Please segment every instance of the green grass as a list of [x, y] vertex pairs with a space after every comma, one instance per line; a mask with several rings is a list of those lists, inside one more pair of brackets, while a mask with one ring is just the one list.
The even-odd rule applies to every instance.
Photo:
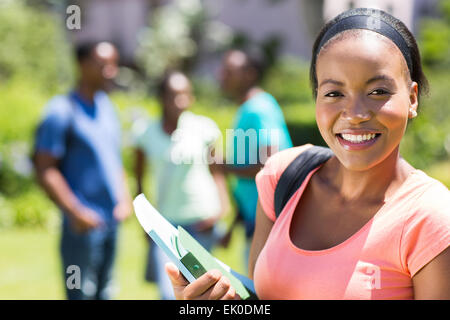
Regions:
[[[59, 230], [49, 231], [44, 229], [14, 228], [12, 229], [3, 229], [0, 233], [0, 299], [65, 299], [60, 260], [58, 252], [59, 240]], [[146, 236], [134, 217], [131, 217], [122, 227], [119, 236], [119, 244], [116, 263], [116, 279], [120, 289], [116, 299], [160, 299], [156, 284], [143, 281], [147, 246]], [[242, 259], [243, 245], [243, 229], [238, 227], [233, 235], [230, 247], [226, 249], [218, 248], [213, 250], [213, 254], [239, 272], [245, 273]]]

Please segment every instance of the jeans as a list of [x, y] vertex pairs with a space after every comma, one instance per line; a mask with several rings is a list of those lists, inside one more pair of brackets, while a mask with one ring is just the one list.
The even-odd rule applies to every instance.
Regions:
[[[165, 264], [170, 261], [169, 259], [162, 249], [160, 249], [155, 243], [151, 243], [153, 249], [149, 250], [147, 263], [149, 264], [153, 263], [154, 270], [157, 284], [159, 288], [160, 294], [162, 300], [174, 300], [175, 298], [172, 285], [170, 280], [165, 270]], [[209, 230], [204, 232], [200, 232], [196, 231], [190, 226], [182, 226], [185, 230], [189, 232], [206, 250], [210, 251], [217, 240], [217, 229], [213, 228]]]
[[111, 299], [115, 289], [113, 282], [113, 267], [116, 253], [117, 231], [117, 225], [108, 225], [104, 227], [91, 230], [85, 233], [81, 234], [74, 232], [66, 221], [64, 222], [60, 245], [60, 253], [62, 258], [63, 272], [67, 299], [72, 300], [85, 300], [89, 299], [104, 300]]

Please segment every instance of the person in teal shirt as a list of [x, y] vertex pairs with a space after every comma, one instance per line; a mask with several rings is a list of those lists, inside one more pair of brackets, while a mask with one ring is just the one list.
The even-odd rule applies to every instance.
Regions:
[[[241, 50], [231, 50], [226, 53], [222, 62], [220, 78], [222, 89], [231, 99], [240, 105], [234, 120], [234, 127], [232, 131], [228, 130], [226, 140], [228, 144], [232, 141], [231, 147], [227, 145], [227, 155], [222, 164], [215, 163], [210, 166], [211, 170], [219, 170], [227, 174], [234, 174], [236, 179], [233, 191], [238, 211], [237, 217], [243, 220], [248, 241], [253, 236], [258, 195], [255, 180], [255, 176], [262, 167], [267, 157], [276, 152], [293, 146], [281, 108], [273, 96], [261, 89], [258, 84], [262, 76], [262, 64], [254, 57]], [[235, 220], [233, 225], [239, 220]]]

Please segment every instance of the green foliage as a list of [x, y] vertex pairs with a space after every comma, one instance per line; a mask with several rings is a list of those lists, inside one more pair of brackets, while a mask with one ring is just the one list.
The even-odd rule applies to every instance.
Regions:
[[33, 179], [30, 158], [34, 131], [42, 113], [42, 109], [49, 97], [56, 92], [66, 90], [70, 84], [73, 72], [72, 57], [69, 51], [69, 45], [64, 36], [64, 28], [60, 17], [40, 6], [30, 6], [21, 0], [8, 1], [0, 0], [0, 41], [2, 45], [0, 52], [0, 212], [0, 228], [12, 225], [23, 226], [47, 226], [53, 223], [58, 215], [52, 203], [40, 190]]
[[25, 5], [22, 0], [9, 1], [1, 0], [0, 5], [0, 42], [2, 46], [0, 53], [0, 79], [5, 80], [15, 76], [26, 77], [41, 85], [42, 90], [52, 91], [64, 89], [70, 83], [72, 71], [71, 57], [68, 45], [64, 38], [62, 19], [54, 14]]
[[422, 50], [421, 51], [424, 64], [431, 66], [442, 66], [442, 64], [450, 64], [450, 30], [448, 22], [442, 20], [432, 19], [427, 19], [423, 24], [422, 42], [421, 46]]
[[55, 222], [55, 208], [43, 193], [37, 187], [33, 179], [30, 158], [33, 134], [47, 97], [35, 84], [26, 79], [15, 77], [0, 87], [0, 146], [0, 156], [0, 227], [33, 225], [46, 227]]
[[424, 169], [429, 167], [438, 162], [448, 160], [450, 155], [450, 108], [447, 97], [448, 85], [450, 74], [450, 0], [442, 0], [439, 4], [441, 16], [437, 18], [427, 18], [422, 21], [419, 37], [419, 46], [423, 61], [424, 71], [430, 83], [430, 91], [428, 96], [421, 100], [418, 112], [418, 117], [411, 121], [408, 127], [406, 135], [402, 142], [401, 149], [403, 156], [416, 167]]
[[441, 68], [445, 66], [448, 68], [450, 65], [450, 0], [442, 0], [439, 4], [441, 15], [439, 18], [430, 18], [424, 19], [421, 23], [421, 32], [419, 38], [419, 42], [423, 63], [427, 66], [437, 68]]
[[31, 165], [29, 157], [31, 153], [31, 146], [34, 131], [39, 120], [42, 108], [46, 101], [46, 96], [35, 83], [31, 82], [27, 79], [16, 76], [0, 87], [0, 145], [2, 146], [0, 150], [0, 195], [11, 197], [18, 196], [29, 189], [34, 184], [30, 178], [31, 170]]
[[55, 228], [60, 222], [60, 214], [57, 209], [42, 191], [35, 185], [23, 191], [17, 196], [7, 198], [0, 195], [0, 228], [4, 228], [14, 226], [22, 227], [29, 226], [33, 226], [47, 228]]
[[427, 174], [436, 179], [440, 181], [449, 188], [450, 188], [450, 160], [442, 162], [440, 162], [434, 164], [430, 167], [425, 170]]
[[311, 89], [309, 83], [309, 64], [295, 57], [285, 57], [279, 59], [268, 71], [263, 82], [262, 86], [270, 92], [278, 101], [282, 107], [294, 104], [305, 104], [313, 106], [314, 104], [312, 97]]
[[216, 50], [227, 44], [231, 41], [231, 34], [230, 29], [223, 24], [207, 16], [207, 12], [200, 0], [175, 0], [167, 4], [156, 8], [153, 12], [150, 19], [150, 27], [141, 31], [138, 38], [139, 44], [136, 55], [138, 63], [145, 72], [149, 79], [153, 80], [159, 78], [168, 69], [180, 69], [186, 71], [190, 71], [198, 55], [200, 45], [209, 50]]
[[424, 169], [432, 165], [437, 162], [449, 159], [450, 151], [450, 108], [448, 104], [447, 94], [448, 88], [448, 79], [450, 76], [450, 71], [445, 70], [430, 70], [428, 77], [430, 84], [430, 95], [421, 101], [418, 112], [418, 116], [409, 123], [405, 136], [402, 142], [401, 149], [402, 155], [414, 166], [418, 168]]
[[21, 77], [15, 77], [0, 86], [0, 143], [3, 144], [15, 141], [29, 141], [32, 137], [33, 131], [41, 113], [41, 109], [46, 102], [48, 95], [42, 92], [42, 88], [30, 79]]

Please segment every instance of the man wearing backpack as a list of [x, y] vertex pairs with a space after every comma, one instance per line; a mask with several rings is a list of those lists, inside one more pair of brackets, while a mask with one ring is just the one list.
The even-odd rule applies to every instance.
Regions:
[[131, 214], [131, 199], [126, 186], [120, 151], [120, 125], [115, 112], [114, 107], [105, 91], [111, 86], [111, 81], [117, 73], [119, 56], [115, 46], [106, 42], [86, 43], [79, 46], [76, 51], [79, 73], [79, 79], [76, 88], [68, 94], [54, 97], [48, 102], [45, 115], [36, 132], [33, 160], [38, 181], [48, 195], [63, 213], [63, 220], [60, 247], [67, 299], [110, 299], [113, 292], [112, 274], [115, 255], [118, 224]]

